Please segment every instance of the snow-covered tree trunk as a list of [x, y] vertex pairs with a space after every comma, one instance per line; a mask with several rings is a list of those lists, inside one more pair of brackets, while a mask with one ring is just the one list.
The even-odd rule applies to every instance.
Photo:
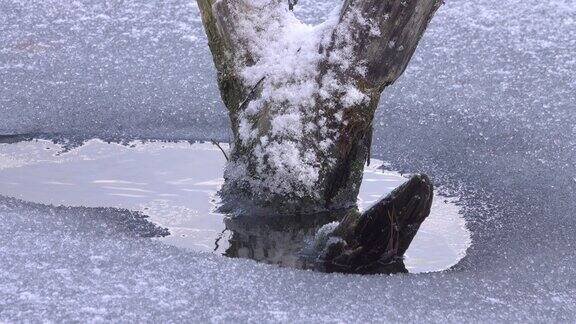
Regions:
[[229, 112], [233, 134], [232, 150], [225, 174], [224, 197], [243, 197], [261, 206], [270, 206], [280, 211], [289, 212], [348, 207], [355, 204], [365, 163], [369, 157], [372, 133], [372, 120], [383, 89], [394, 82], [404, 71], [429, 21], [442, 0], [346, 0], [330, 19], [320, 25], [312, 26], [300, 22], [289, 9], [295, 2], [286, 0], [197, 0], [217, 70], [219, 86], [223, 100]]

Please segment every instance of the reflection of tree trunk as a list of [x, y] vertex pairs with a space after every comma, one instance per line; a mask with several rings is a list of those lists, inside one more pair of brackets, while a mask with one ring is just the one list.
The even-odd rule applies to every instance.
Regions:
[[405, 69], [431, 17], [442, 0], [345, 0], [338, 17], [314, 29], [299, 23], [289, 10], [285, 0], [270, 0], [254, 2], [250, 0], [197, 0], [218, 74], [218, 81], [224, 103], [228, 109], [234, 138], [232, 150], [226, 172], [223, 193], [234, 193], [235, 200], [242, 196], [260, 205], [271, 206], [280, 212], [309, 211], [327, 208], [331, 209], [352, 206], [356, 201], [364, 165], [369, 156], [372, 132], [372, 121], [382, 90], [396, 80]]
[[265, 217], [254, 215], [246, 215], [228, 218], [225, 223], [228, 230], [232, 232], [225, 255], [231, 257], [249, 258], [262, 262], [305, 269], [311, 269], [329, 272], [362, 273], [389, 273], [406, 272], [402, 258], [421, 224], [429, 214], [432, 201], [432, 185], [426, 176], [416, 175], [361, 215], [356, 209], [318, 213], [313, 215], [293, 215], [282, 217]]
[[308, 246], [313, 240], [319, 228], [328, 223], [341, 220], [344, 215], [343, 211], [317, 213], [313, 215], [303, 215], [293, 214], [280, 217], [249, 214], [235, 217], [229, 217], [225, 219], [226, 229], [232, 233], [228, 241], [229, 245], [223, 255], [235, 258], [249, 258], [260, 262], [303, 269], [315, 269], [315, 251], [307, 251]]

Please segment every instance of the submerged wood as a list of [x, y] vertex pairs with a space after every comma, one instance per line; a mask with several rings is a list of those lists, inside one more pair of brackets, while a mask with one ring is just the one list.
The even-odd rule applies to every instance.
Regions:
[[433, 187], [429, 179], [424, 175], [415, 175], [411, 179], [375, 204], [365, 212], [359, 214], [358, 209], [338, 210], [310, 215], [294, 215], [280, 217], [244, 214], [226, 219], [226, 228], [231, 231], [230, 245], [224, 254], [229, 257], [249, 258], [261, 262], [317, 271], [366, 274], [407, 272], [403, 262], [403, 256], [410, 245], [423, 221], [428, 217], [433, 197]]
[[433, 186], [426, 175], [415, 175], [407, 182], [382, 199], [362, 214], [350, 213], [343, 219], [331, 235], [339, 239], [327, 245], [325, 255], [322, 261], [324, 271], [331, 272], [362, 273], [398, 272], [404, 254], [410, 245], [423, 221], [429, 216], [433, 197]]

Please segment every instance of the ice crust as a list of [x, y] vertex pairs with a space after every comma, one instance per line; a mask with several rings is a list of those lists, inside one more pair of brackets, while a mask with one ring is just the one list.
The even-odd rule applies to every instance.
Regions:
[[[271, 267], [244, 260], [230, 260], [181, 251], [108, 224], [109, 219], [89, 209], [58, 209], [0, 197], [0, 321], [114, 320], [119, 321], [225, 321], [346, 322], [407, 321], [460, 322], [465, 321], [576, 322], [576, 262], [574, 254], [576, 170], [576, 59], [576, 5], [573, 0], [452, 1], [438, 11], [403, 77], [385, 92], [375, 122], [373, 156], [390, 161], [393, 169], [427, 172], [435, 182], [464, 198], [463, 205], [474, 242], [465, 259], [451, 271], [425, 275], [369, 276], [329, 275]], [[50, 138], [84, 139], [88, 138], [229, 139], [227, 118], [218, 94], [213, 67], [194, 2], [176, 0], [162, 1], [88, 2], [0, 0], [0, 134], [35, 134]], [[311, 23], [326, 15], [334, 1], [303, 1], [295, 8]]]
[[462, 320], [567, 321], [573, 318], [575, 309], [570, 284], [565, 278], [573, 275], [573, 270], [567, 266], [551, 269], [545, 265], [526, 262], [511, 269], [506, 261], [521, 262], [514, 256], [479, 265], [472, 261], [454, 271], [422, 275], [368, 276], [326, 274], [277, 268], [250, 261], [221, 258], [208, 254], [192, 253], [141, 237], [135, 232], [111, 225], [109, 218], [88, 208], [53, 208], [3, 198], [0, 207], [0, 247], [0, 319], [7, 321], [27, 320], [40, 321], [95, 321], [110, 320], [134, 322], [151, 321], [174, 322], [188, 321], [203, 322], [259, 322], [264, 321], [311, 322], [344, 321], [348, 322], [413, 321], [457, 322]]

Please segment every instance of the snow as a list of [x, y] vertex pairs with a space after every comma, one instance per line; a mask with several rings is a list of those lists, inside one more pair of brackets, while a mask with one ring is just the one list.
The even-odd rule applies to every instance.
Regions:
[[[227, 178], [243, 186], [247, 185], [253, 192], [316, 197], [322, 191], [319, 182], [322, 167], [334, 163], [331, 149], [337, 141], [341, 123], [346, 123], [341, 117], [344, 110], [353, 108], [369, 100], [368, 96], [357, 89], [353, 78], [338, 78], [337, 75], [354, 75], [365, 68], [354, 55], [355, 37], [350, 35], [349, 24], [359, 21], [361, 26], [378, 31], [379, 27], [365, 18], [354, 7], [345, 14], [341, 25], [339, 8], [335, 6], [329, 17], [323, 22], [315, 25], [304, 23], [289, 11], [285, 1], [273, 0], [250, 0], [234, 1], [222, 0], [214, 5], [217, 14], [220, 10], [230, 13], [230, 18], [221, 23], [220, 29], [233, 29], [232, 41], [235, 69], [245, 88], [258, 93], [238, 115], [240, 141], [247, 149], [238, 149], [252, 152], [252, 156], [235, 157], [228, 167]], [[320, 146], [314, 147], [301, 139], [314, 138], [321, 133], [325, 139]], [[320, 66], [325, 59], [330, 63], [329, 69], [322, 77]], [[328, 57], [324, 49], [331, 47]], [[250, 169], [259, 170], [255, 175]], [[259, 140], [266, 135], [266, 141]], [[335, 46], [330, 45], [334, 38]]]
[[330, 245], [338, 242], [343, 241], [341, 238], [330, 236], [338, 226], [341, 223], [337, 222], [333, 222], [326, 224], [320, 228], [316, 234], [313, 246], [314, 250], [324, 252], [325, 248]]
[[[248, 184], [254, 192], [291, 193], [307, 196], [318, 194], [315, 185], [319, 178], [320, 169], [315, 150], [302, 144], [302, 138], [314, 134], [320, 126], [310, 122], [315, 114], [315, 95], [318, 91], [316, 80], [318, 72], [318, 65], [323, 56], [319, 52], [319, 46], [323, 39], [327, 37], [329, 29], [327, 23], [314, 26], [303, 23], [294, 16], [288, 9], [285, 1], [271, 0], [247, 0], [243, 1], [226, 1], [237, 24], [235, 41], [244, 47], [236, 53], [235, 64], [245, 86], [249, 89], [259, 86], [261, 94], [258, 98], [249, 102], [247, 108], [239, 113], [240, 137], [243, 145], [252, 149], [251, 163], [242, 159], [233, 160], [228, 167], [227, 177], [237, 182]], [[248, 171], [248, 164], [254, 164], [258, 175], [267, 174], [265, 179]], [[270, 132], [263, 125], [268, 121], [271, 125]], [[266, 141], [259, 140], [266, 135]]]
[[[553, 293], [554, 301], [541, 304], [538, 285], [525, 291], [523, 281], [507, 279], [510, 273], [485, 269], [482, 273], [460, 271], [414, 276], [356, 276], [332, 275], [278, 268], [249, 261], [221, 258], [207, 254], [195, 254], [139, 237], [139, 233], [112, 226], [105, 215], [86, 208], [53, 208], [4, 199], [0, 208], [3, 225], [1, 230], [2, 293], [0, 317], [8, 321], [20, 319], [62, 321], [84, 320], [163, 321], [185, 320], [210, 321], [278, 321], [278, 313], [284, 314], [285, 320], [298, 322], [408, 320], [450, 321], [467, 320], [570, 320], [574, 311], [573, 298], [568, 289], [559, 289]], [[557, 278], [561, 272], [538, 274], [550, 284], [567, 283]], [[541, 305], [538, 314], [532, 313], [534, 305]], [[93, 307], [99, 309], [99, 315], [92, 312]], [[466, 312], [467, 307], [473, 307], [473, 311]], [[69, 275], [61, 275], [63, 268]]]
[[[385, 92], [374, 122], [373, 156], [390, 161], [389, 168], [411, 172], [425, 172], [449, 194], [458, 195], [474, 241], [466, 256], [452, 271], [424, 275], [358, 276], [330, 275], [265, 266], [248, 260], [232, 260], [183, 250], [143, 238], [113, 220], [126, 218], [120, 213], [82, 208], [56, 208], [0, 198], [0, 320], [8, 322], [31, 321], [172, 321], [399, 322], [575, 322], [576, 262], [574, 254], [576, 167], [576, 79], [574, 1], [549, 0], [475, 1], [451, 0], [439, 9], [404, 75]], [[54, 0], [36, 1], [0, 0], [0, 134], [31, 134], [73, 145], [86, 138], [116, 139], [229, 140], [228, 120], [216, 87], [214, 71], [195, 5], [186, 1], [63, 2]], [[330, 15], [334, 0], [300, 1], [295, 13], [311, 25]], [[94, 20], [98, 14], [106, 14], [110, 19]], [[181, 29], [173, 23], [182, 22], [188, 27]], [[67, 269], [68, 278], [58, 273]]]

